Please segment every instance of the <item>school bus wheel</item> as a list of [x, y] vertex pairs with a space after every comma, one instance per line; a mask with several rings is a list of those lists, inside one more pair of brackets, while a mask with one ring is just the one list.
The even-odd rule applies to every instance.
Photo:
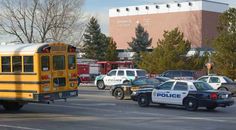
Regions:
[[2, 103], [2, 104], [5, 110], [10, 111], [16, 111], [20, 110], [23, 106], [25, 104], [18, 102], [6, 102]]

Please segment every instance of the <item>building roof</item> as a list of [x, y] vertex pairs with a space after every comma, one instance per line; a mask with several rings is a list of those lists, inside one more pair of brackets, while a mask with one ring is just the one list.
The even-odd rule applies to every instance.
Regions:
[[134, 15], [142, 15], [150, 14], [167, 13], [182, 12], [191, 11], [208, 11], [212, 12], [221, 13], [228, 9], [230, 4], [218, 2], [207, 0], [198, 0], [196, 1], [179, 2], [174, 2], [162, 4], [153, 4], [143, 5], [133, 6], [121, 7], [113, 8], [109, 10], [109, 17], [131, 16]]

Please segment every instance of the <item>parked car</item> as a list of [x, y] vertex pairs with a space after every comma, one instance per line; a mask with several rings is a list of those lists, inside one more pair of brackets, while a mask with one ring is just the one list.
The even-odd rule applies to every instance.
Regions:
[[141, 69], [115, 69], [111, 70], [107, 75], [100, 75], [95, 78], [95, 85], [96, 85], [98, 89], [105, 89], [106, 86], [110, 86], [118, 84], [126, 84], [132, 81], [137, 78], [144, 77], [146, 77], [146, 71]]
[[189, 70], [170, 70], [166, 71], [159, 75], [162, 77], [167, 77], [173, 79], [177, 79], [181, 80], [179, 79], [186, 80], [192, 80], [197, 78], [197, 74], [196, 76], [195, 71]]
[[130, 97], [131, 94], [138, 90], [142, 88], [152, 88], [170, 79], [168, 78], [162, 77], [152, 78], [142, 77], [144, 78], [140, 78], [136, 79], [133, 81], [127, 84], [123, 84], [113, 85], [110, 90], [112, 96], [113, 96], [117, 99], [121, 100], [125, 98], [126, 97]]
[[149, 105], [150, 103], [154, 103], [162, 105], [166, 105], [167, 104], [185, 106], [186, 110], [193, 111], [198, 109], [198, 107], [205, 107], [209, 110], [213, 110], [217, 107], [223, 107], [230, 106], [234, 104], [234, 101], [230, 92], [226, 91], [222, 91], [214, 90], [210, 85], [206, 83], [201, 81], [187, 80], [169, 80], [164, 83], [153, 89], [141, 89], [136, 92], [137, 99], [139, 107], [145, 107]]
[[214, 89], [217, 89], [223, 91], [229, 91], [234, 94], [236, 94], [236, 82], [235, 82], [231, 79], [225, 76], [209, 75], [207, 76], [203, 76], [198, 79], [197, 80], [206, 82], [211, 85]]

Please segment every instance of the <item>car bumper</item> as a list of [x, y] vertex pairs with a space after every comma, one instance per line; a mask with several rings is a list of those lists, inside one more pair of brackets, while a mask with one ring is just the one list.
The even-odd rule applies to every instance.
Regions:
[[61, 99], [65, 99], [73, 97], [77, 97], [78, 95], [78, 90], [72, 90], [68, 91], [58, 92], [51, 93], [39, 94], [35, 94], [34, 97], [34, 101], [37, 102], [45, 102], [57, 100]]
[[133, 101], [137, 101], [138, 100], [138, 96], [137, 96], [136, 92], [132, 92], [131, 97], [131, 98]]
[[219, 107], [223, 107], [230, 106], [234, 104], [234, 100], [232, 99], [228, 99], [226, 100], [203, 100], [199, 101], [199, 106], [202, 107], [213, 107], [211, 106]]

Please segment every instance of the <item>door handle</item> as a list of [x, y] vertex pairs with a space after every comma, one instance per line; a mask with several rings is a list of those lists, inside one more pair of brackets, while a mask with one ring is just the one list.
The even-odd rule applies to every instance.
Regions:
[[170, 93], [168, 90], [166, 93]]
[[186, 94], [186, 92], [181, 93], [184, 94]]

